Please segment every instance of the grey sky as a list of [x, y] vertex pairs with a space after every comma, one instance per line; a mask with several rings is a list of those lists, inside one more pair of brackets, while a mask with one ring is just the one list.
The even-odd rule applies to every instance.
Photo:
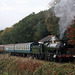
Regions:
[[26, 16], [33, 12], [37, 13], [43, 10], [44, 10], [48, 9], [48, 5], [51, 0], [0, 0], [0, 30], [5, 28], [8, 27], [9, 27], [16, 23], [20, 20], [24, 18]]

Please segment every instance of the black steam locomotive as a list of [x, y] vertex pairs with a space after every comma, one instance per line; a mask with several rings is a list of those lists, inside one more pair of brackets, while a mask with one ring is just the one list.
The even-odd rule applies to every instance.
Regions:
[[[57, 61], [61, 62], [62, 61], [74, 61], [74, 59], [70, 51], [68, 50], [69, 46], [68, 44], [61, 41], [58, 43], [49, 43], [51, 42], [44, 44], [43, 49], [44, 50], [43, 54], [44, 54], [43, 58], [45, 58], [45, 60]], [[42, 58], [42, 57], [41, 56], [41, 58]]]

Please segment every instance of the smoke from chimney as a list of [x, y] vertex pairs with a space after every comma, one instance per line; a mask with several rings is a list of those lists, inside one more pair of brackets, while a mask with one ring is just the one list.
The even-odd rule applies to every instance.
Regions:
[[56, 4], [54, 10], [56, 17], [59, 17], [60, 19], [59, 23], [60, 27], [59, 25], [60, 37], [60, 39], [62, 39], [64, 35], [65, 30], [66, 32], [67, 27], [69, 27], [72, 23], [73, 19], [74, 21], [75, 11], [75, 0], [60, 0], [60, 2]]

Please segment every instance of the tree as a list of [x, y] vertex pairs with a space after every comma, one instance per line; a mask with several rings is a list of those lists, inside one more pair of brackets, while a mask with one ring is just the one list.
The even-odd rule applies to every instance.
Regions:
[[46, 12], [46, 17], [45, 15], [46, 19], [45, 17], [45, 22], [47, 26], [47, 30], [52, 34], [55, 35], [59, 34], [57, 33], [59, 28], [58, 22], [59, 18], [55, 17], [54, 10], [53, 12], [54, 8], [52, 8], [50, 9]]
[[68, 43], [74, 45], [75, 47], [75, 21], [74, 19], [74, 24], [69, 27], [68, 26], [67, 34], [68, 39], [69, 37]]
[[7, 44], [11, 43], [10, 32], [13, 28], [14, 27], [9, 27], [11, 28], [6, 28], [0, 35], [0, 44]]
[[[49, 10], [49, 11], [48, 10], [42, 11], [38, 13], [37, 14], [33, 13], [27, 16], [21, 20], [17, 23], [12, 26], [11, 28], [7, 28], [2, 32], [0, 34], [0, 43], [5, 44], [10, 43], [14, 44], [12, 43], [18, 43], [33, 42], [37, 42], [41, 39], [48, 35], [52, 34], [56, 34], [58, 27], [58, 19], [54, 16], [53, 9]], [[49, 12], [50, 15], [49, 16], [50, 17], [46, 17], [48, 16], [48, 12]]]
[[3, 31], [4, 30], [0, 30], [0, 35]]

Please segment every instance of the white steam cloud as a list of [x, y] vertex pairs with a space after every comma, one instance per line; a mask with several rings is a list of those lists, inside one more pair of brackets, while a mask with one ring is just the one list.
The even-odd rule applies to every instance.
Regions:
[[55, 5], [55, 9], [54, 9], [56, 17], [59, 17], [60, 19], [59, 23], [60, 27], [59, 26], [60, 34], [60, 39], [62, 39], [64, 35], [65, 30], [66, 32], [67, 27], [69, 27], [72, 23], [74, 19], [75, 15], [75, 0], [60, 0], [60, 2]]

